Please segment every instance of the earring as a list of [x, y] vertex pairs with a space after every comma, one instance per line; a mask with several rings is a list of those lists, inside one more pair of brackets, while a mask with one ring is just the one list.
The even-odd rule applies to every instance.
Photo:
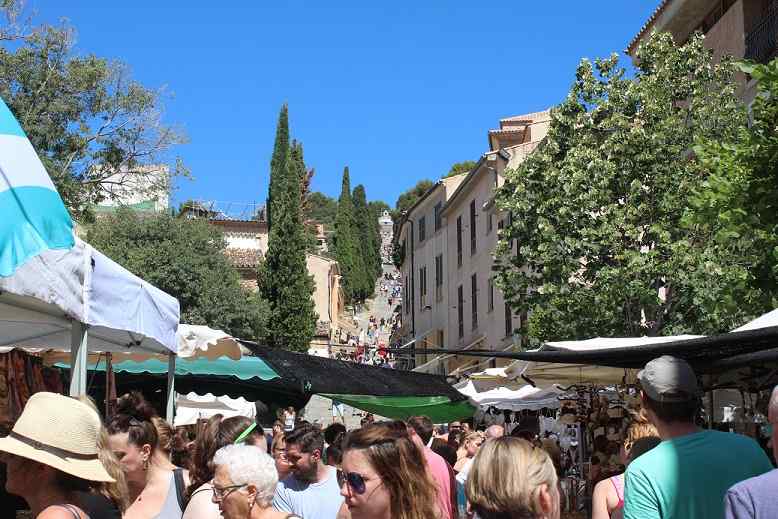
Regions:
[[148, 470], [149, 465], [149, 461], [147, 457], [146, 459], [143, 460], [143, 469], [144, 471]]

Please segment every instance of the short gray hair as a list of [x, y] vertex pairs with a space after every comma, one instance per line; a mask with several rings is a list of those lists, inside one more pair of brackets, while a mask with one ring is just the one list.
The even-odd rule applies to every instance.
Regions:
[[264, 507], [269, 506], [272, 501], [278, 480], [278, 475], [274, 460], [260, 447], [246, 445], [228, 445], [218, 450], [214, 456], [213, 462], [215, 466], [221, 466], [226, 467], [230, 478], [235, 485], [252, 485], [256, 487], [257, 496], [256, 501], [259, 505]]

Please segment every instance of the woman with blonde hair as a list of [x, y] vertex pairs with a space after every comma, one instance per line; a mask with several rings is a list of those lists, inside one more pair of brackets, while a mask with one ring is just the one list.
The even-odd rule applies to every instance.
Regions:
[[404, 422], [382, 422], [365, 426], [348, 434], [344, 442], [341, 479], [341, 493], [352, 519], [433, 519], [442, 517], [437, 502], [437, 487], [428, 473], [423, 452], [412, 442]]
[[[624, 503], [624, 473], [620, 473], [597, 483], [594, 488], [592, 498], [592, 519], [615, 519], [620, 518]], [[660, 439], [657, 431], [653, 425], [645, 421], [636, 421], [628, 428], [625, 439], [622, 445], [620, 454], [622, 462], [625, 466], [634, 459], [659, 443]]]
[[484, 442], [475, 458], [465, 486], [465, 491], [469, 508], [477, 519], [558, 519], [560, 515], [560, 497], [557, 485], [557, 474], [548, 453], [542, 449], [534, 447], [527, 441], [519, 438], [505, 436]]
[[465, 435], [461, 444], [464, 451], [464, 456], [458, 458], [453, 468], [455, 472], [459, 473], [467, 462], [475, 456], [484, 440], [484, 435], [480, 432], [472, 432]]

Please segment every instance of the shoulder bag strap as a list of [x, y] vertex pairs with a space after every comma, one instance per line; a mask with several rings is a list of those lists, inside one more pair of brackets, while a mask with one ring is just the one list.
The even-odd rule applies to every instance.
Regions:
[[173, 470], [174, 476], [175, 486], [177, 499], [179, 506], [182, 511], [185, 510], [186, 506], [184, 494], [185, 494], [185, 487], [183, 475], [183, 469], [177, 468]]

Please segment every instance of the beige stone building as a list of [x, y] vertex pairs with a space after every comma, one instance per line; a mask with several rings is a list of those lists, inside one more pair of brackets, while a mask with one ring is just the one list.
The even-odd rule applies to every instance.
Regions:
[[[269, 238], [267, 222], [262, 220], [210, 219], [210, 223], [222, 231], [226, 244], [225, 254], [241, 276], [242, 286], [257, 291], [257, 269], [260, 261], [267, 252]], [[340, 283], [341, 275], [337, 261], [315, 254], [306, 254], [307, 269], [314, 281], [314, 292], [313, 296], [315, 310], [318, 316], [316, 334], [311, 346], [314, 351], [327, 347], [334, 331], [338, 325], [338, 315], [343, 312], [344, 299]]]
[[[773, 0], [662, 0], [653, 13], [627, 47], [627, 52], [634, 56], [639, 43], [653, 31], [666, 31], [671, 33], [677, 44], [685, 43], [697, 30], [705, 35], [705, 46], [713, 50], [716, 60], [725, 55], [739, 59], [744, 58], [764, 63], [775, 57], [778, 50], [778, 3]], [[741, 88], [741, 95], [745, 102], [750, 103], [754, 98], [755, 90], [753, 81], [747, 82], [746, 77], [740, 74]]]
[[[403, 343], [414, 339], [418, 348], [442, 347], [447, 344], [448, 299], [445, 287], [447, 260], [447, 234], [441, 212], [444, 205], [467, 175], [465, 173], [440, 180], [419, 199], [407, 212], [398, 233], [398, 243], [402, 250], [403, 262], [400, 268], [403, 286], [402, 324], [400, 335]], [[423, 365], [428, 359], [426, 355], [418, 355], [414, 364]]]
[[[407, 211], [399, 230], [397, 243], [404, 251], [401, 269], [404, 290], [403, 313], [403, 331], [407, 340], [415, 339], [414, 345], [419, 348], [444, 346], [448, 349], [485, 349], [499, 351], [511, 348], [518, 339], [513, 332], [521, 322], [506, 305], [498, 288], [494, 286], [492, 269], [499, 230], [506, 224], [509, 216], [496, 211], [494, 200], [495, 191], [503, 182], [502, 172], [521, 163], [546, 135], [550, 121], [549, 111], [544, 111], [500, 120], [500, 128], [488, 132], [489, 150], [469, 173], [441, 180]], [[416, 370], [444, 374], [477, 369], [498, 364], [494, 359], [478, 360], [463, 355], [415, 355]]]

